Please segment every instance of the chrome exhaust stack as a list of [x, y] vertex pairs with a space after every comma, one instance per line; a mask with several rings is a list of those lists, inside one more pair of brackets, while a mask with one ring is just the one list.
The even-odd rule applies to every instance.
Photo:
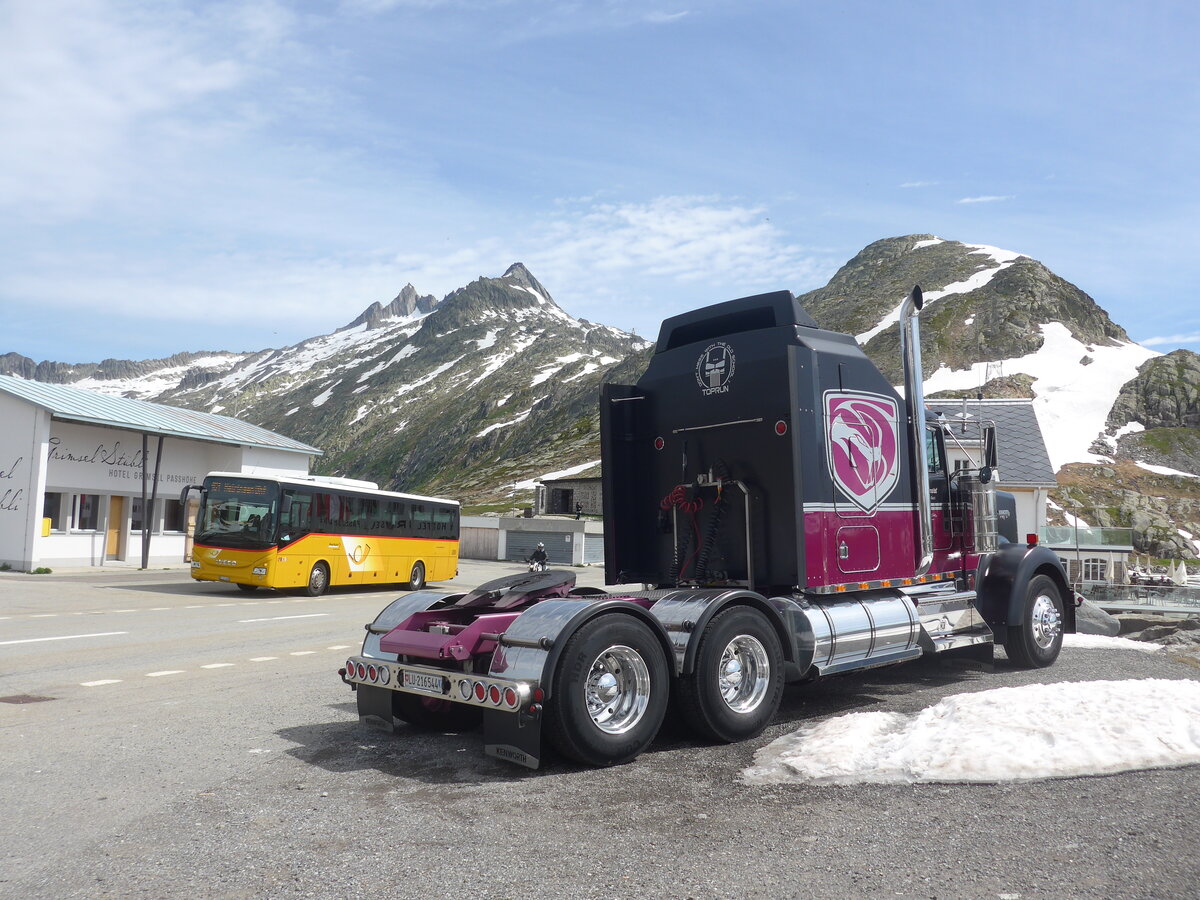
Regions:
[[910, 429], [912, 472], [912, 489], [917, 505], [918, 529], [920, 540], [915, 576], [921, 576], [927, 572], [933, 560], [932, 517], [926, 436], [926, 422], [918, 315], [923, 306], [923, 296], [920, 286], [916, 285], [902, 303], [900, 313], [900, 330], [906, 410]]

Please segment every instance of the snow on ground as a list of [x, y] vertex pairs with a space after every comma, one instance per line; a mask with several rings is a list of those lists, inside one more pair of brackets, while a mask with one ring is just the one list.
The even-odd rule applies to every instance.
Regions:
[[1145, 426], [1139, 422], [1129, 422], [1111, 435], [1104, 435], [1103, 439], [1115, 452], [1119, 440], [1126, 435], [1140, 432], [1145, 430]]
[[245, 354], [217, 354], [198, 358], [187, 364], [165, 367], [136, 377], [119, 379], [99, 379], [90, 377], [71, 383], [71, 386], [111, 396], [132, 396], [138, 399], [150, 399], [168, 390], [177, 388], [184, 375], [190, 370], [199, 369], [231, 368], [249, 356]]
[[1163, 650], [1163, 645], [1147, 641], [1139, 641], [1113, 636], [1085, 634], [1065, 634], [1063, 638], [1063, 647], [1075, 649], [1097, 649], [1102, 650], [1117, 649], [1148, 653], [1155, 653]]
[[1141, 468], [1156, 474], [1174, 476], [1178, 476], [1192, 478], [1198, 478], [1198, 475], [1163, 466], [1151, 464], [1140, 461], [1135, 461], [1135, 464]]
[[321, 406], [330, 399], [334, 388], [341, 383], [341, 378], [332, 384], [324, 391], [319, 394], [310, 402], [313, 407], [319, 407]]
[[1053, 499], [1047, 498], [1047, 504], [1049, 508], [1060, 511], [1066, 519], [1067, 525], [1071, 527], [1090, 528], [1090, 524], [1081, 518], [1078, 518], [1058, 504]]
[[[489, 330], [483, 339], [474, 339], [474, 341], [477, 345], [477, 349], [486, 349], [496, 344], [497, 330]], [[468, 341], [465, 343], [470, 343], [473, 341]]]
[[514, 425], [526, 419], [532, 411], [532, 407], [518, 414], [511, 420], [490, 425], [477, 433], [476, 437], [482, 437], [496, 430]]
[[559, 471], [547, 473], [530, 479], [511, 484], [509, 494], [513, 494], [520, 490], [532, 490], [538, 482], [551, 479], [563, 478], [578, 474], [600, 464], [600, 459]]
[[[1005, 375], [1023, 373], [1033, 376], [1034, 406], [1047, 446], [1051, 463], [1056, 471], [1068, 462], [1102, 462], [1107, 460], [1090, 452], [1088, 448], [1104, 428], [1108, 414], [1122, 386], [1136, 375], [1139, 365], [1161, 354], [1133, 343], [1121, 343], [1116, 346], [1089, 346], [1079, 342], [1061, 322], [1039, 325], [1044, 337], [1043, 346], [1030, 355], [1002, 362]], [[986, 380], [988, 362], [981, 362], [963, 370], [951, 370], [943, 365], [925, 383], [926, 392], [975, 388]], [[1078, 363], [1085, 355], [1092, 357], [1093, 363], [1084, 367]]]
[[[968, 293], [984, 286], [998, 273], [1011, 265], [1014, 260], [1023, 255], [983, 245], [965, 245], [977, 248], [971, 253], [986, 255], [992, 258], [999, 265], [977, 271], [966, 280], [950, 284], [940, 290], [928, 291], [923, 292], [923, 308], [927, 308], [933, 302], [951, 294]], [[899, 321], [903, 300], [873, 328], [855, 337], [858, 342], [863, 347], [878, 334]]]
[[851, 713], [808, 725], [756, 752], [754, 765], [741, 774], [747, 784], [813, 784], [1028, 781], [1200, 764], [1200, 681], [1149, 679], [1026, 685], [950, 696], [914, 715], [884, 712]]
[[936, 238], [915, 242], [912, 249], [921, 249], [929, 246], [933, 246], [944, 242], [944, 239]]
[[1192, 533], [1184, 529], [1177, 529], [1178, 533], [1186, 540], [1192, 544], [1197, 554], [1200, 554], [1200, 540], [1196, 540]]

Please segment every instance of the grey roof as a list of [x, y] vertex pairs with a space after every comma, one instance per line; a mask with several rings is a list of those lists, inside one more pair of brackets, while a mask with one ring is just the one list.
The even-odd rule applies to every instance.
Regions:
[[0, 391], [16, 397], [48, 410], [57, 419], [126, 429], [139, 432], [227, 444], [268, 448], [320, 456], [321, 450], [234, 418], [122, 397], [106, 395], [60, 384], [49, 384], [0, 374]]
[[[997, 433], [997, 451], [1000, 474], [1000, 485], [1044, 487], [1054, 487], [1057, 483], [1053, 467], [1050, 462], [1044, 439], [1031, 401], [1026, 399], [965, 400], [966, 413], [981, 420], [995, 422]], [[964, 412], [964, 400], [932, 399], [926, 402], [927, 407], [936, 413], [943, 413], [949, 421], [953, 421]]]

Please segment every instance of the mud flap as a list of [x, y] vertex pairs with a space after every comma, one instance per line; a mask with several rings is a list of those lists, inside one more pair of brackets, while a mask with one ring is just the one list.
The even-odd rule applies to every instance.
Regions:
[[395, 720], [392, 713], [392, 692], [385, 689], [360, 684], [355, 692], [360, 723], [367, 726], [392, 733], [396, 730]]
[[484, 709], [483, 725], [485, 751], [488, 755], [534, 769], [539, 768], [541, 755], [541, 716], [531, 716], [525, 713], [515, 713]]

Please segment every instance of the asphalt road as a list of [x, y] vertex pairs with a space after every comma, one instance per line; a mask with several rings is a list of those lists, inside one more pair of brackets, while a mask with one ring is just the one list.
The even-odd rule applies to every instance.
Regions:
[[[937, 658], [788, 689], [777, 720], [762, 737], [738, 746], [709, 746], [671, 729], [639, 760], [615, 769], [591, 770], [556, 761], [534, 773], [483, 756], [480, 735], [383, 734], [359, 726], [352, 695], [336, 676], [337, 666], [360, 644], [363, 625], [398, 591], [336, 591], [316, 600], [193, 583], [184, 571], [113, 571], [0, 578], [0, 898], [261, 898], [858, 897], [1103, 898], [1200, 896], [1200, 766], [1032, 783], [981, 785], [746, 786], [737, 778], [758, 748], [812, 719], [865, 710], [915, 712], [949, 694], [1036, 682], [1153, 677], [1198, 679], [1200, 672], [1166, 657], [1128, 652], [1067, 650], [1053, 668], [1038, 673]], [[455, 590], [519, 570], [512, 565], [464, 562]], [[600, 569], [579, 570], [581, 584], [602, 584]]]

